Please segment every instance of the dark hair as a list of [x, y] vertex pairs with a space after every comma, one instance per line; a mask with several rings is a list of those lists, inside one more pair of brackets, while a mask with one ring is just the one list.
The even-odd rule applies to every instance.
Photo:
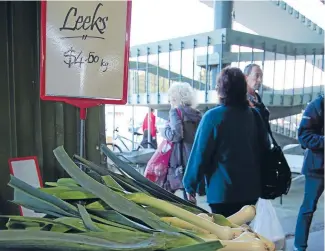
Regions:
[[245, 76], [251, 75], [249, 74], [251, 73], [253, 68], [256, 67], [262, 68], [257, 64], [253, 63], [250, 63], [252, 64], [248, 64], [244, 69], [244, 72]]
[[242, 71], [238, 68], [234, 67], [225, 67], [221, 72], [218, 78], [218, 85], [217, 90], [219, 97], [220, 103], [229, 106], [241, 106], [246, 107], [248, 106], [247, 95], [247, 85], [246, 81], [245, 76]]

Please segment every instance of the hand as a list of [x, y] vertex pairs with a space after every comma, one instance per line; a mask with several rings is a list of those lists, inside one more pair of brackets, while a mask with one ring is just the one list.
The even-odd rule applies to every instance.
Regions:
[[191, 194], [187, 193], [187, 196], [188, 200], [196, 205], [197, 201], [196, 200], [196, 195], [195, 194]]

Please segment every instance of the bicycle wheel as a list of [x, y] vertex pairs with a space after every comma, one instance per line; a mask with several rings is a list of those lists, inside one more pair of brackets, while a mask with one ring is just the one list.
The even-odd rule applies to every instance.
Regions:
[[114, 152], [117, 152], [122, 153], [122, 150], [117, 144], [113, 143], [108, 143], [106, 144], [109, 149]]
[[150, 145], [151, 150], [152, 149], [156, 149], [155, 148], [153, 144], [149, 142], [147, 142], [143, 143], [141, 146], [140, 144], [136, 150], [137, 150], [137, 151], [141, 149], [148, 149]]

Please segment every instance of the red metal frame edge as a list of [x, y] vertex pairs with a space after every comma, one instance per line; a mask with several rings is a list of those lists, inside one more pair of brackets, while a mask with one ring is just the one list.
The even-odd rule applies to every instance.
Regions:
[[47, 0], [41, 0], [41, 24], [40, 39], [41, 37], [40, 46], [40, 82], [40, 99], [48, 101], [58, 101], [65, 102], [78, 107], [85, 108], [96, 106], [102, 104], [110, 104], [123, 105], [127, 103], [128, 93], [128, 81], [129, 69], [128, 71], [129, 57], [130, 39], [131, 23], [132, 0], [127, 0], [126, 30], [126, 38], [124, 52], [124, 68], [122, 100], [97, 99], [65, 97], [50, 96], [46, 96], [45, 88], [46, 88], [45, 84], [46, 76], [45, 78], [46, 70], [46, 26], [47, 4]]
[[[9, 158], [8, 160], [9, 170], [10, 174], [14, 176], [14, 174], [12, 164], [13, 161], [32, 160], [36, 161], [35, 162], [37, 174], [41, 189], [43, 187], [43, 183], [40, 171], [38, 160], [36, 156], [30, 156], [28, 157], [23, 157]], [[23, 207], [19, 206], [20, 215], [23, 215], [22, 208]]]

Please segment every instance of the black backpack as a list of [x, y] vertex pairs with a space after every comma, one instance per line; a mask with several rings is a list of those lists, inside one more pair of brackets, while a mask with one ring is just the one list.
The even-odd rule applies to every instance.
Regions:
[[195, 137], [198, 126], [200, 121], [185, 121], [187, 120], [183, 121], [183, 142], [186, 143], [193, 144], [194, 142]]
[[194, 141], [197, 129], [199, 125], [200, 121], [194, 121], [188, 120], [185, 118], [184, 117], [184, 110], [180, 108], [178, 108], [179, 110], [183, 128], [183, 138], [182, 143], [194, 144]]
[[[195, 137], [197, 129], [199, 125], [200, 121], [191, 121], [183, 118], [183, 112], [181, 109], [181, 117], [183, 128], [183, 139], [181, 143], [182, 144], [184, 143], [193, 144], [194, 142]], [[199, 181], [197, 192], [200, 196], [202, 196], [206, 195], [205, 188], [205, 181], [204, 176], [200, 182]], [[183, 159], [183, 153], [182, 151], [183, 147], [181, 147], [181, 159]]]
[[271, 139], [271, 148], [263, 149], [261, 152], [261, 172], [262, 192], [260, 197], [263, 199], [274, 199], [288, 193], [291, 185], [291, 171], [289, 166], [283, 153], [281, 147], [277, 143], [274, 138], [270, 129], [270, 127], [266, 128], [263, 120], [259, 112], [256, 108], [252, 108], [256, 121], [259, 133], [258, 132], [260, 139], [264, 136], [260, 133], [268, 133]]

